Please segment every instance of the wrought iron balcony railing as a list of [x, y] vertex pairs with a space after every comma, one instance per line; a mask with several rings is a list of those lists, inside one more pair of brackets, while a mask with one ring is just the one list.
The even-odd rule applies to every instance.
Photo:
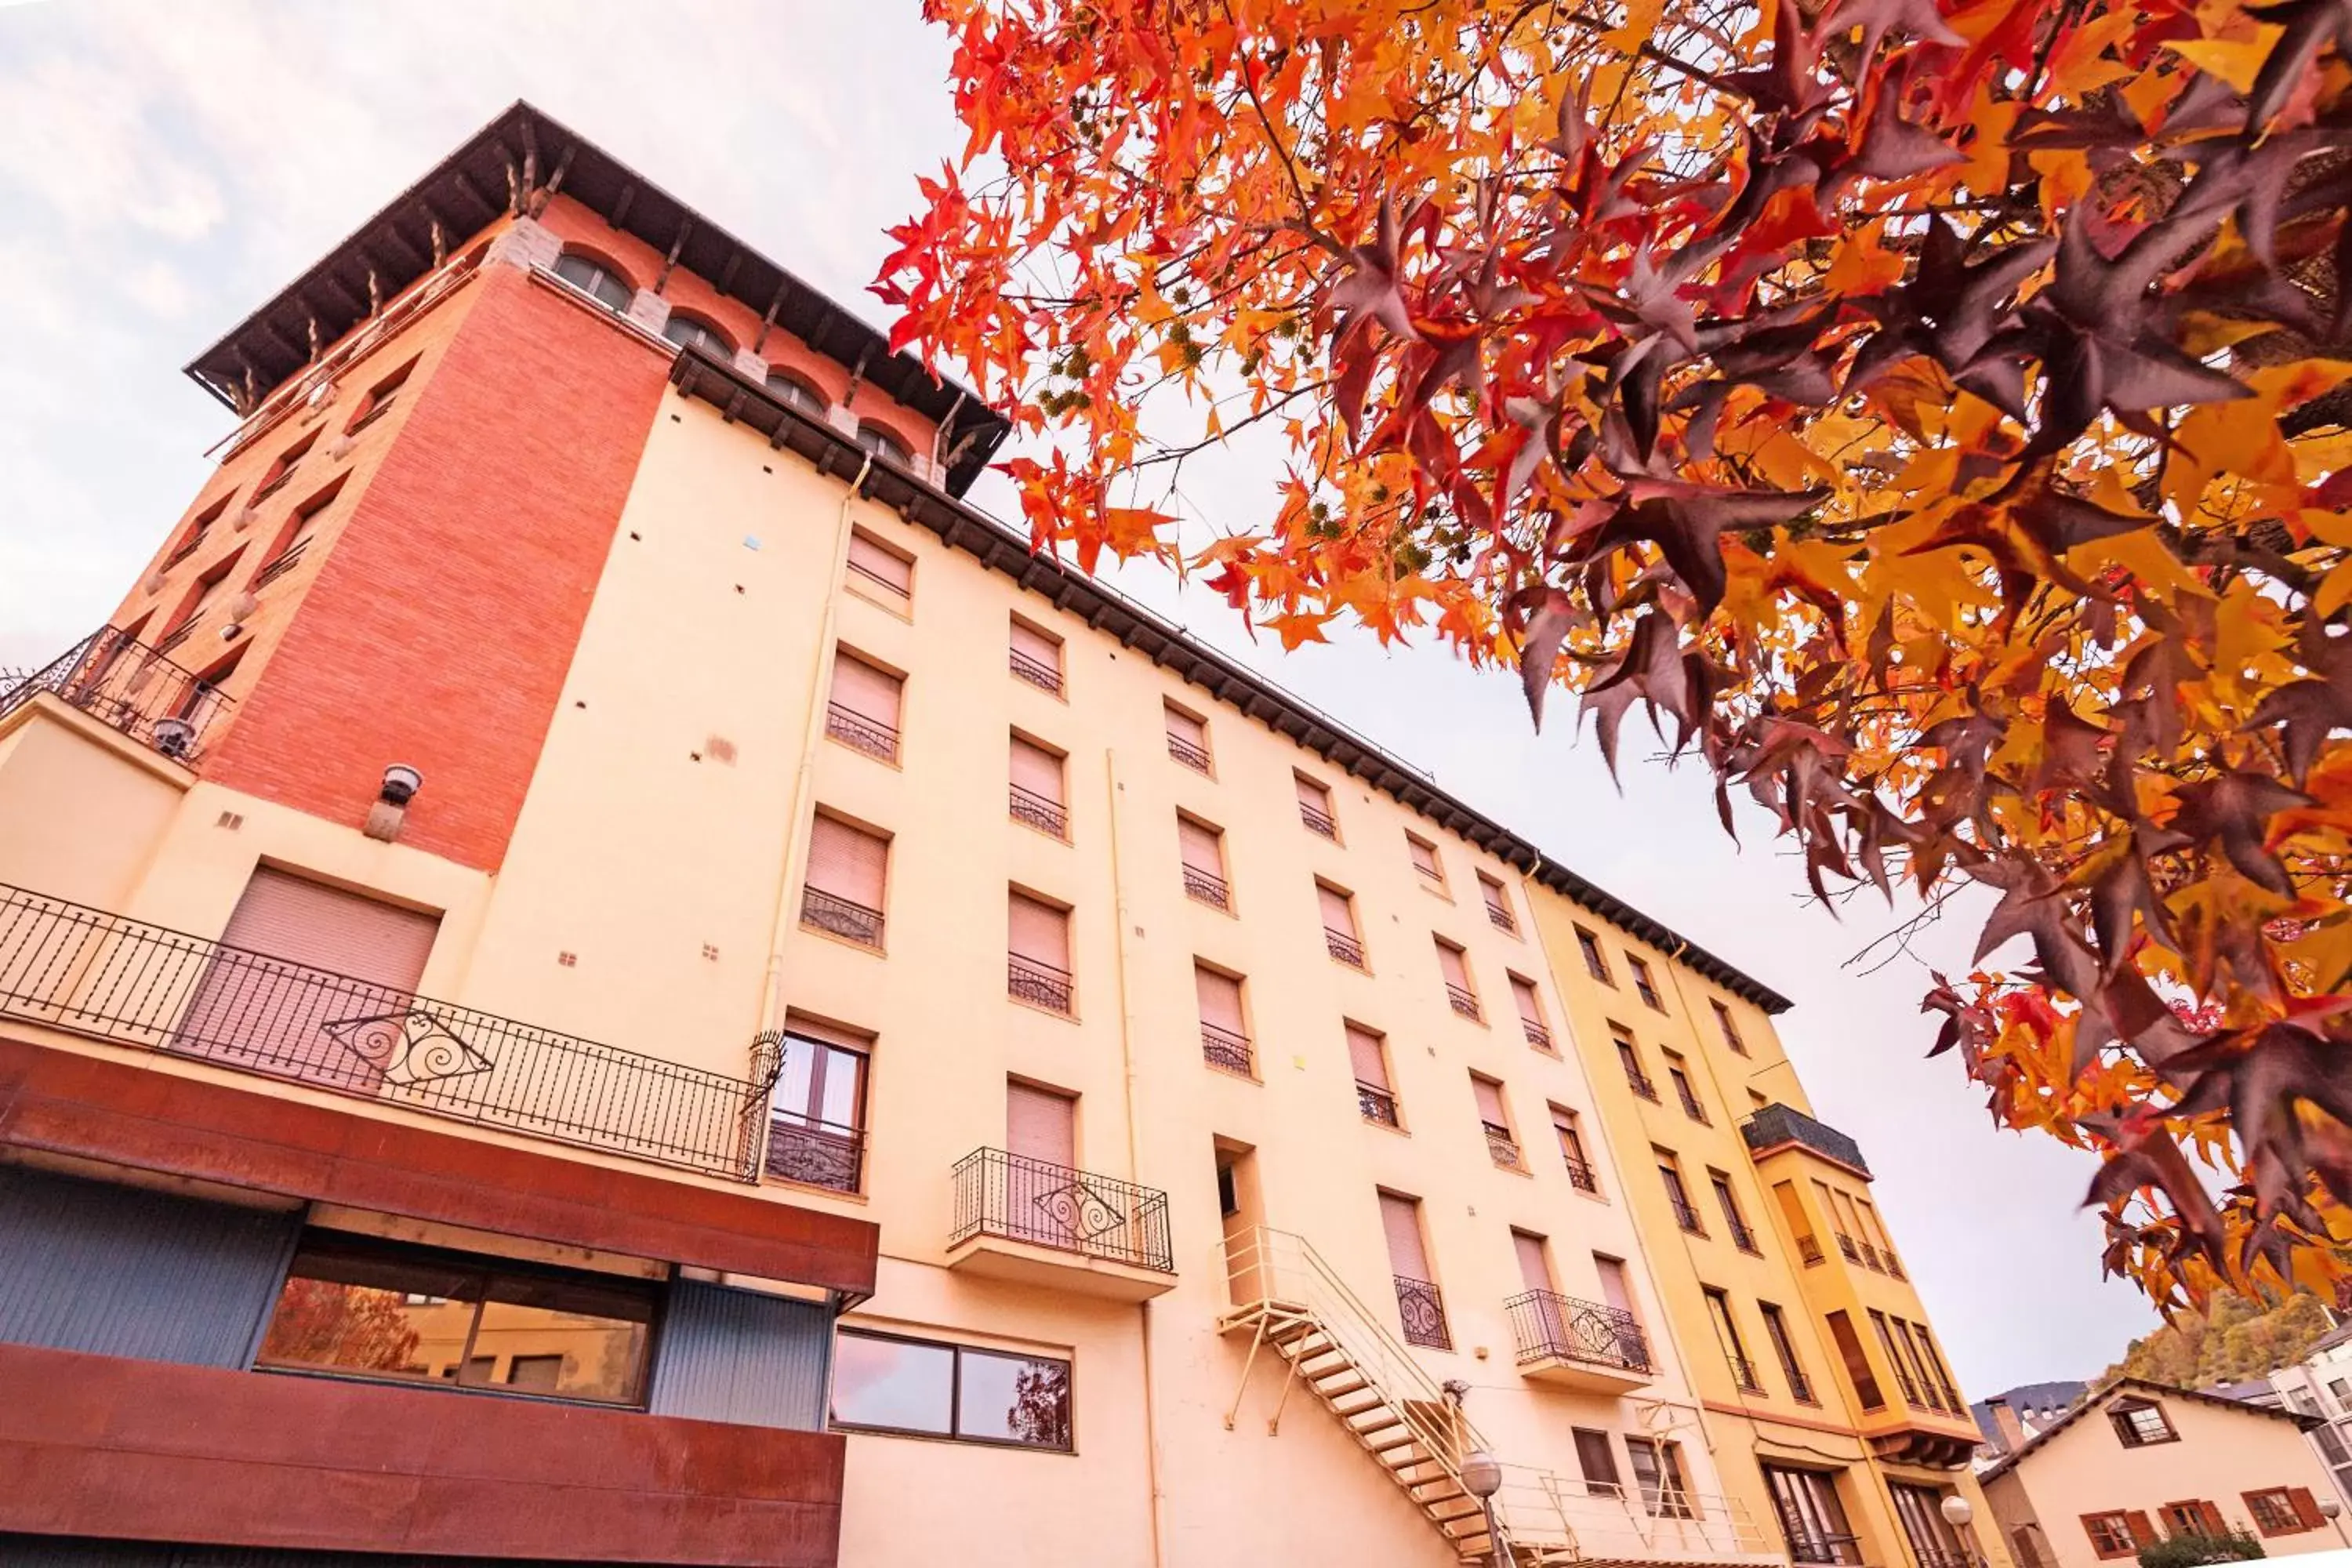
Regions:
[[1760, 1394], [1764, 1391], [1760, 1376], [1754, 1363], [1743, 1356], [1727, 1355], [1727, 1359], [1735, 1380], [1736, 1386], [1743, 1392]]
[[1551, 1034], [1547, 1026], [1538, 1020], [1522, 1017], [1523, 1033], [1529, 1045], [1538, 1049], [1549, 1052], [1556, 1050]]
[[1880, 1256], [1885, 1270], [1892, 1278], [1900, 1280], [1907, 1279], [1907, 1276], [1895, 1255], [1890, 1247], [1881, 1249]]
[[1654, 1103], [1659, 1102], [1660, 1098], [1654, 1082], [1641, 1070], [1628, 1067], [1626, 1070], [1626, 1077], [1629, 1086], [1637, 1096]]
[[1165, 1193], [1101, 1174], [1071, 1169], [1003, 1150], [983, 1147], [964, 1157], [952, 1168], [954, 1222], [950, 1247], [983, 1235], [1064, 1250], [1162, 1272], [1174, 1272]]
[[1448, 983], [1446, 990], [1452, 1011], [1473, 1021], [1483, 1021], [1483, 1013], [1475, 995], [1463, 987]]
[[1553, 1358], [1610, 1367], [1638, 1373], [1654, 1371], [1643, 1330], [1629, 1312], [1618, 1308], [1567, 1297], [1549, 1290], [1532, 1290], [1510, 1299], [1506, 1304], [1513, 1328], [1518, 1364]]
[[1016, 784], [1009, 785], [1009, 815], [1013, 818], [1057, 838], [1067, 838], [1067, 812], [1064, 805]]
[[1360, 971], [1367, 968], [1363, 949], [1355, 936], [1326, 926], [1325, 931], [1327, 950], [1332, 959]]
[[1860, 1263], [1860, 1255], [1857, 1244], [1852, 1237], [1843, 1232], [1834, 1233], [1834, 1238], [1842, 1254], [1847, 1260]]
[[1328, 839], [1337, 840], [1337, 821], [1327, 813], [1302, 802], [1299, 808], [1303, 824], [1310, 830]]
[[782, 1061], [780, 1045], [762, 1040], [744, 1079], [689, 1067], [0, 884], [0, 1014], [125, 1047], [163, 1052], [444, 1118], [746, 1182], [756, 1181], [762, 1159], [769, 1098]]
[[1877, 1252], [1874, 1245], [1866, 1239], [1862, 1239], [1857, 1242], [1860, 1257], [1860, 1261], [1867, 1268], [1874, 1271], [1885, 1272]]
[[1213, 1066], [1245, 1076], [1254, 1073], [1252, 1043], [1246, 1036], [1204, 1022], [1201, 1026], [1204, 1059]]
[[1485, 905], [1491, 924], [1497, 929], [1514, 936], [1517, 935], [1517, 927], [1515, 917], [1508, 909], [1499, 904], [1489, 901]]
[[1817, 1238], [1811, 1235], [1801, 1235], [1796, 1238], [1799, 1254], [1803, 1264], [1807, 1267], [1818, 1266], [1824, 1261], [1824, 1254]]
[[1689, 1118], [1703, 1124], [1710, 1124], [1710, 1120], [1690, 1084], [1685, 1080], [1678, 1079], [1675, 1083], [1680, 1105]]
[[778, 1110], [771, 1117], [766, 1154], [766, 1171], [771, 1176], [849, 1194], [860, 1191], [866, 1136], [861, 1129]]
[[1482, 1121], [1482, 1128], [1492, 1161], [1498, 1166], [1515, 1170], [1521, 1168], [1522, 1163], [1520, 1149], [1508, 1127], [1490, 1121]]
[[1016, 648], [1010, 651], [1009, 661], [1012, 674], [1048, 692], [1058, 694], [1062, 691], [1063, 678], [1059, 669]]
[[1807, 1531], [1793, 1532], [1788, 1536], [1790, 1559], [1796, 1563], [1826, 1565], [1855, 1565], [1863, 1562], [1857, 1535]]
[[1182, 867], [1183, 884], [1188, 896], [1194, 900], [1222, 910], [1230, 910], [1231, 898], [1228, 885], [1222, 877], [1190, 865]]
[[1205, 774], [1211, 771], [1211, 757], [1207, 750], [1171, 731], [1166, 737], [1169, 754], [1176, 761]]
[[1727, 1212], [1726, 1220], [1728, 1237], [1738, 1250], [1756, 1256], [1761, 1256], [1761, 1251], [1752, 1230], [1738, 1214]]
[[46, 692], [138, 742], [186, 765], [199, 761], [209, 739], [233, 710], [233, 700], [164, 655], [164, 649], [142, 644], [119, 628], [107, 626], [86, 637], [55, 659], [0, 691], [0, 718]]
[[813, 887], [804, 887], [801, 915], [801, 924], [869, 948], [882, 948], [886, 920], [883, 912]]
[[1818, 1400], [1811, 1387], [1810, 1381], [1799, 1367], [1791, 1363], [1783, 1363], [1783, 1371], [1789, 1384], [1791, 1395], [1798, 1402], [1807, 1404], [1819, 1404]]
[[1008, 995], [1053, 1012], [1067, 1015], [1073, 1008], [1073, 986], [1071, 974], [1066, 971], [1016, 953], [1008, 955]]
[[1784, 1104], [1775, 1102], [1754, 1112], [1741, 1124], [1743, 1136], [1751, 1152], [1760, 1152], [1791, 1143], [1802, 1145], [1867, 1177], [1870, 1173], [1859, 1146], [1852, 1138]]
[[1434, 1283], [1400, 1275], [1393, 1277], [1404, 1341], [1409, 1344], [1442, 1350], [1452, 1350], [1450, 1333], [1440, 1293]]
[[852, 748], [884, 761], [896, 763], [898, 755], [899, 737], [897, 729], [837, 702], [829, 702], [827, 708], [826, 734]]
[[1702, 1236], [1706, 1235], [1702, 1220], [1695, 1208], [1685, 1200], [1669, 1197], [1670, 1206], [1679, 1228], [1689, 1234]]
[[1360, 1110], [1364, 1120], [1394, 1128], [1401, 1124], [1395, 1098], [1391, 1089], [1359, 1079], [1356, 1084]]
[[1596, 1174], [1589, 1163], [1580, 1158], [1563, 1154], [1563, 1160], [1572, 1186], [1578, 1190], [1597, 1194], [1598, 1186]]

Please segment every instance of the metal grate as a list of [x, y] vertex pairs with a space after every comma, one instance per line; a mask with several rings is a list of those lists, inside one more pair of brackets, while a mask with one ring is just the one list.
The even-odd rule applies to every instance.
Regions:
[[1356, 1084], [1360, 1110], [1364, 1120], [1391, 1127], [1400, 1126], [1397, 1104], [1393, 1092], [1384, 1088], [1360, 1080]]
[[862, 1130], [781, 1110], [774, 1111], [769, 1127], [765, 1160], [766, 1173], [782, 1179], [853, 1194], [860, 1190], [866, 1138]]
[[1490, 1121], [1482, 1121], [1482, 1128], [1492, 1161], [1499, 1166], [1508, 1169], [1519, 1169], [1522, 1163], [1520, 1150], [1508, 1127]]
[[275, 581], [293, 569], [302, 560], [309, 540], [300, 540], [265, 565], [257, 574], [248, 588], [256, 590]]
[[1759, 1373], [1753, 1363], [1742, 1356], [1727, 1354], [1727, 1360], [1738, 1387], [1743, 1392], [1761, 1394], [1764, 1391]]
[[1551, 1359], [1609, 1366], [1633, 1373], [1649, 1373], [1653, 1368], [1643, 1330], [1628, 1310], [1537, 1289], [1510, 1299], [1505, 1305], [1512, 1321], [1518, 1363]]
[[1491, 901], [1485, 904], [1491, 924], [1496, 928], [1516, 937], [1519, 932], [1514, 915], [1506, 908]]
[[1523, 1018], [1523, 1031], [1528, 1043], [1536, 1048], [1549, 1052], [1555, 1052], [1553, 1038], [1549, 1029], [1544, 1024], [1533, 1019]]
[[804, 887], [800, 922], [805, 927], [832, 934], [863, 946], [878, 949], [882, 947], [886, 919], [882, 912], [813, 887]]
[[1597, 1194], [1598, 1191], [1597, 1178], [1591, 1165], [1584, 1160], [1564, 1155], [1563, 1159], [1572, 1186], [1578, 1190]]
[[1012, 674], [1046, 691], [1058, 694], [1062, 691], [1063, 679], [1058, 669], [1017, 649], [1010, 650], [1010, 669]]
[[1013, 784], [1009, 788], [1009, 815], [1013, 818], [1058, 838], [1066, 838], [1067, 835], [1067, 812], [1064, 805]]
[[1254, 1070], [1252, 1042], [1244, 1035], [1204, 1022], [1201, 1026], [1204, 1058], [1213, 1066], [1246, 1076], [1252, 1075]]
[[1353, 935], [1325, 927], [1327, 951], [1334, 960], [1360, 970], [1367, 968], [1363, 948]]
[[1105, 1175], [1071, 1169], [998, 1149], [982, 1148], [962, 1158], [952, 1170], [955, 1226], [948, 1244], [952, 1247], [975, 1236], [985, 1235], [1070, 1251], [1162, 1272], [1174, 1272], [1166, 1193]]
[[1626, 1070], [1626, 1076], [1629, 1086], [1635, 1094], [1641, 1098], [1654, 1103], [1659, 1102], [1659, 1095], [1654, 1083], [1639, 1069], [1628, 1067]]
[[148, 647], [117, 627], [108, 626], [80, 640], [68, 651], [0, 691], [0, 718], [45, 692], [163, 755], [192, 766], [201, 755], [210, 732], [227, 719], [234, 701], [163, 654], [190, 629], [184, 626], [162, 646]]
[[1678, 1226], [1684, 1231], [1693, 1235], [1703, 1236], [1706, 1234], [1702, 1221], [1696, 1211], [1684, 1199], [1670, 1197], [1669, 1202]]
[[1476, 997], [1465, 988], [1447, 983], [1446, 987], [1449, 1002], [1454, 1012], [1473, 1021], [1483, 1021], [1483, 1014]]
[[1017, 954], [1008, 954], [1008, 995], [1059, 1014], [1069, 1015], [1073, 1005], [1073, 988], [1070, 972]]
[[1318, 809], [1302, 803], [1300, 808], [1301, 820], [1308, 829], [1328, 839], [1337, 840], [1337, 826], [1335, 819], [1329, 815]]
[[897, 762], [900, 737], [897, 730], [838, 702], [828, 702], [826, 733], [854, 749], [885, 761]]
[[1406, 1343], [1441, 1350], [1452, 1350], [1450, 1334], [1441, 1296], [1434, 1283], [1402, 1276], [1392, 1276]]
[[1187, 864], [1182, 868], [1183, 882], [1187, 895], [1193, 900], [1222, 910], [1230, 910], [1231, 901], [1228, 885], [1223, 879]]
[[1202, 773], [1211, 772], [1211, 754], [1204, 749], [1171, 732], [1166, 736], [1169, 753], [1175, 760]]

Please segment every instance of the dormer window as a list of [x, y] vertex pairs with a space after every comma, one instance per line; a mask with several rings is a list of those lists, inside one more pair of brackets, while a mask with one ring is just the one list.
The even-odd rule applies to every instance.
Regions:
[[575, 252], [567, 252], [559, 258], [553, 268], [555, 276], [616, 312], [625, 312], [634, 300], [635, 290], [628, 281], [608, 267], [584, 255]]
[[674, 311], [664, 324], [663, 332], [664, 337], [683, 348], [697, 348], [724, 362], [732, 361], [734, 352], [730, 343], [711, 325], [695, 317]]
[[859, 426], [856, 437], [858, 447], [871, 455], [887, 458], [903, 467], [912, 467], [912, 454], [907, 445], [892, 433], [879, 426], [868, 423]]
[[2121, 1400], [2109, 1410], [2109, 1417], [2122, 1444], [2128, 1448], [2177, 1441], [2178, 1436], [2159, 1405], [2143, 1400]]

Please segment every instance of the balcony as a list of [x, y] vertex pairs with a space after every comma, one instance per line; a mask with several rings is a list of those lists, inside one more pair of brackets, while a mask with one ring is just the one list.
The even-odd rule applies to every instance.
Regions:
[[1490, 1121], [1482, 1121], [1482, 1129], [1491, 1159], [1497, 1167], [1517, 1171], [1524, 1168], [1520, 1149], [1507, 1126]]
[[899, 735], [896, 729], [837, 702], [828, 702], [825, 732], [848, 747], [886, 762], [896, 763], [898, 757]]
[[1824, 1254], [1817, 1238], [1809, 1235], [1801, 1235], [1795, 1239], [1801, 1262], [1808, 1268], [1821, 1265], [1824, 1260]]
[[1175, 1284], [1165, 1193], [989, 1147], [967, 1154], [953, 1169], [954, 1228], [949, 1239], [948, 1266], [971, 1275], [1031, 1284], [1110, 1300], [1138, 1301], [1162, 1294]]
[[1393, 1128], [1401, 1126], [1397, 1103], [1393, 1093], [1386, 1088], [1359, 1079], [1356, 1085], [1360, 1111], [1365, 1121]]
[[1660, 1097], [1654, 1082], [1643, 1071], [1629, 1067], [1626, 1070], [1626, 1077], [1629, 1087], [1638, 1097], [1653, 1103], [1659, 1103]]
[[1476, 996], [1462, 986], [1448, 983], [1445, 987], [1452, 1010], [1456, 1014], [1475, 1022], [1483, 1022], [1483, 1014]]
[[1432, 1282], [1403, 1276], [1392, 1276], [1398, 1301], [1402, 1335], [1408, 1344], [1444, 1351], [1452, 1350], [1449, 1329], [1438, 1288]]
[[1187, 864], [1182, 868], [1182, 880], [1187, 896], [1193, 900], [1223, 911], [1231, 912], [1231, 897], [1228, 886], [1223, 879], [1213, 873]]
[[1872, 1176], [1857, 1143], [1853, 1139], [1784, 1104], [1773, 1103], [1755, 1112], [1742, 1123], [1741, 1131], [1752, 1155], [1759, 1160], [1789, 1147], [1801, 1147], [1868, 1180]]
[[1172, 759], [1188, 767], [1205, 774], [1211, 773], [1211, 756], [1205, 749], [1181, 736], [1171, 732], [1166, 737], [1169, 753]]
[[1737, 1387], [1742, 1392], [1753, 1394], [1760, 1394], [1765, 1392], [1759, 1373], [1754, 1363], [1744, 1356], [1727, 1353], [1727, 1360]]
[[1337, 822], [1329, 814], [1302, 802], [1299, 808], [1302, 823], [1311, 831], [1328, 839], [1337, 841]]
[[1679, 1103], [1688, 1118], [1702, 1124], [1712, 1124], [1693, 1089], [1686, 1079], [1677, 1076], [1675, 1082]]
[[1356, 936], [1326, 926], [1325, 931], [1327, 951], [1331, 958], [1337, 962], [1360, 971], [1368, 968], [1362, 948]]
[[1572, 1186], [1577, 1190], [1598, 1195], [1597, 1176], [1589, 1162], [1574, 1156], [1563, 1155], [1564, 1163]]
[[1737, 1213], [1727, 1211], [1726, 1219], [1728, 1236], [1737, 1249], [1754, 1256], [1762, 1256], [1761, 1250], [1751, 1229]]
[[1544, 1051], [1557, 1053], [1553, 1038], [1547, 1026], [1536, 1019], [1523, 1018], [1523, 1033], [1528, 1044], [1535, 1048]]
[[1669, 1204], [1678, 1227], [1687, 1234], [1704, 1237], [1706, 1233], [1699, 1215], [1686, 1200], [1670, 1196]]
[[0, 885], [0, 1015], [134, 1048], [162, 1052], [425, 1114], [748, 1183], [757, 1181], [763, 1154], [769, 1098], [782, 1060], [772, 1042], [753, 1048], [751, 1075], [741, 1079], [671, 1062]]
[[1010, 669], [1012, 674], [1047, 692], [1058, 695], [1062, 691], [1063, 679], [1059, 669], [1016, 648], [1010, 651]]
[[886, 917], [880, 911], [811, 886], [804, 887], [801, 915], [802, 926], [838, 937], [855, 944], [878, 950], [882, 948]]
[[1607, 1305], [1573, 1299], [1548, 1290], [1533, 1290], [1511, 1299], [1505, 1304], [1512, 1324], [1519, 1371], [1528, 1378], [1594, 1393], [1617, 1395], [1648, 1384], [1654, 1372], [1643, 1329], [1629, 1312]]
[[772, 1115], [765, 1155], [765, 1172], [774, 1178], [848, 1194], [860, 1192], [866, 1137], [861, 1129], [778, 1110]]
[[1240, 1033], [1203, 1022], [1201, 1026], [1204, 1058], [1211, 1066], [1244, 1077], [1254, 1076], [1254, 1060], [1251, 1040]]
[[1050, 1012], [1068, 1016], [1073, 1012], [1074, 987], [1070, 972], [1016, 953], [1008, 955], [1008, 996]]
[[1067, 810], [1063, 804], [1013, 784], [1009, 788], [1009, 814], [1010, 817], [1058, 839], [1067, 839]]
[[1518, 929], [1514, 916], [1508, 909], [1499, 904], [1489, 901], [1485, 907], [1491, 924], [1496, 929], [1515, 937], [1518, 934]]
[[1862, 1260], [1857, 1244], [1852, 1237], [1843, 1232], [1834, 1233], [1834, 1238], [1842, 1254], [1848, 1261], [1858, 1263]]
[[192, 767], [200, 760], [208, 741], [231, 714], [233, 700], [164, 656], [165, 648], [144, 646], [118, 628], [108, 626], [82, 639], [66, 653], [0, 690], [0, 720], [45, 692], [164, 757]]

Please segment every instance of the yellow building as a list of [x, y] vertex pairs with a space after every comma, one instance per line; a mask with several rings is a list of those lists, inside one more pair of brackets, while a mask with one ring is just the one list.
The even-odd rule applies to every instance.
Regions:
[[[960, 500], [1005, 427], [823, 297], [563, 126], [518, 104], [190, 367], [240, 418], [208, 483], [106, 627], [0, 700], [0, 1379], [72, 1394], [0, 1405], [0, 1436], [52, 1479], [0, 1490], [0, 1535], [67, 1539], [101, 1563], [121, 1543], [657, 1563], [1221, 1565], [1242, 1558], [1372, 1564], [1775, 1563], [1814, 1549], [1721, 1423], [1739, 1408], [1650, 1168], [1661, 1131], [1622, 1093], [1562, 890], [1667, 951], [1685, 948], [1360, 736], [1067, 566]], [[1813, 1438], [1920, 1462], [1948, 1422], [1838, 1404], [1815, 1319], [1882, 1308], [1925, 1332], [1906, 1289], [1835, 1260], [1777, 1290], [1826, 1401]], [[1858, 1162], [1743, 1150], [1715, 1088], [1716, 1142], [1677, 1137], [1691, 1171], [1732, 1171], [1750, 1217], [1784, 1163], [1865, 1204]], [[1938, 1568], [1966, 1540], [1905, 1536], [1857, 1492], [1858, 1562]], [[1769, 1051], [1759, 983], [1690, 952], [1653, 984], [1706, 984]], [[1842, 1228], [1892, 1258], [1864, 1207]], [[1726, 1273], [1745, 1305], [1774, 1275]], [[1759, 1436], [1809, 1430], [1792, 1405]]]

